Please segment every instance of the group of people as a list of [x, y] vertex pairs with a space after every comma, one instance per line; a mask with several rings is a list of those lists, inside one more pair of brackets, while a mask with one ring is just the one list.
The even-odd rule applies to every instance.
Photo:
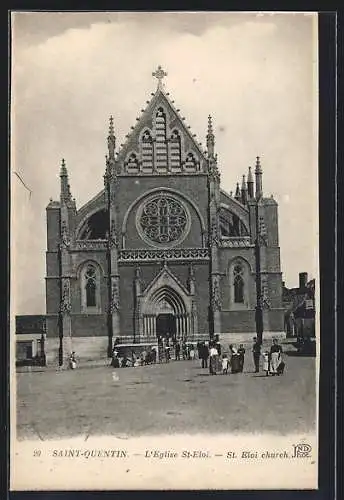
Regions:
[[263, 371], [265, 371], [266, 376], [273, 375], [280, 375], [284, 373], [285, 363], [282, 357], [283, 351], [282, 347], [278, 342], [277, 338], [274, 338], [270, 350], [264, 350], [262, 353], [262, 346], [260, 342], [258, 342], [255, 336], [253, 347], [253, 357], [255, 368], [255, 372], [258, 373], [260, 366], [260, 359], [262, 355], [263, 361]]
[[195, 359], [196, 356], [194, 344], [180, 341], [169, 337], [158, 337], [157, 345], [148, 346], [143, 349], [139, 355], [133, 349], [130, 354], [120, 353], [119, 345], [116, 341], [113, 348], [111, 366], [117, 368], [142, 366], [157, 363], [169, 363], [171, 359], [180, 360], [190, 360]]
[[[237, 373], [242, 373], [244, 370], [246, 349], [242, 343], [237, 348], [234, 344], [229, 345], [229, 350], [225, 353], [217, 336], [215, 340], [208, 342], [198, 342], [196, 346], [191, 343], [181, 342], [177, 340], [168, 338], [159, 338], [156, 346], [147, 347], [138, 355], [133, 349], [130, 355], [123, 354], [120, 358], [116, 342], [113, 349], [111, 366], [118, 368], [121, 367], [129, 367], [142, 366], [156, 363], [157, 361], [168, 363], [173, 357], [176, 361], [181, 360], [191, 360], [197, 358], [201, 361], [201, 368], [209, 368], [210, 375]], [[262, 352], [262, 345], [255, 336], [252, 349], [255, 373], [259, 373], [261, 358], [263, 361], [262, 368], [266, 375], [280, 375], [284, 373], [285, 364], [282, 358], [283, 350], [277, 339], [273, 339], [272, 345], [269, 350], [265, 349]], [[75, 353], [73, 352], [70, 357], [70, 366], [73, 370], [76, 366]]]
[[[212, 376], [218, 373], [226, 374], [235, 373], [242, 373], [244, 369], [246, 351], [243, 344], [240, 344], [238, 348], [234, 344], [229, 345], [229, 349], [228, 353], [224, 352], [218, 339], [209, 343], [203, 342], [198, 344], [198, 352], [202, 368], [208, 368], [208, 359], [209, 361], [209, 371]], [[252, 350], [255, 369], [255, 373], [260, 372], [260, 365], [261, 357], [263, 360], [263, 370], [267, 376], [272, 375], [280, 375], [284, 373], [285, 364], [282, 358], [283, 350], [277, 339], [273, 339], [271, 349], [262, 351], [262, 344], [258, 342], [255, 336]]]
[[209, 371], [211, 375], [215, 375], [221, 371], [222, 374], [237, 373], [243, 372], [245, 359], [245, 349], [242, 343], [238, 348], [232, 344], [229, 347], [229, 353], [222, 352], [222, 348], [221, 343], [218, 341], [213, 341], [208, 344], [204, 342], [199, 346], [199, 356], [201, 360], [201, 368], [208, 368], [208, 358], [209, 360]]
[[186, 341], [181, 341], [173, 337], [158, 337], [159, 359], [161, 361], [169, 362], [173, 356], [176, 361], [183, 359], [184, 360], [190, 360], [195, 358], [195, 349], [193, 343], [186, 343]]
[[283, 375], [285, 367], [285, 363], [283, 360], [282, 355], [283, 351], [282, 346], [278, 343], [277, 339], [273, 339], [273, 343], [269, 351], [263, 351], [263, 369], [268, 377], [271, 373], [271, 375]]
[[147, 365], [156, 363], [157, 357], [157, 348], [154, 346], [144, 349], [138, 356], [133, 349], [130, 355], [124, 353], [120, 357], [119, 352], [115, 346], [112, 353], [112, 357], [111, 366], [115, 368], [134, 367]]

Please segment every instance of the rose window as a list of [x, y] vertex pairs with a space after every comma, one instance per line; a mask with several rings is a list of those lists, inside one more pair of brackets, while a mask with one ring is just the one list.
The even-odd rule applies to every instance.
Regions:
[[139, 220], [139, 225], [142, 232], [147, 238], [157, 243], [164, 244], [177, 241], [185, 234], [188, 223], [188, 219], [186, 211], [182, 204], [174, 198], [163, 195], [148, 201], [143, 207]]

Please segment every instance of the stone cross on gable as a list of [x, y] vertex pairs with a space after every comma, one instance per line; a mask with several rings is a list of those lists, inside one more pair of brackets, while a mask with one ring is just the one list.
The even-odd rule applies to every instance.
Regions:
[[162, 80], [166, 75], [167, 77], [167, 72], [164, 71], [160, 65], [159, 65], [156, 71], [152, 73], [152, 76], [158, 79], [158, 89], [162, 88]]

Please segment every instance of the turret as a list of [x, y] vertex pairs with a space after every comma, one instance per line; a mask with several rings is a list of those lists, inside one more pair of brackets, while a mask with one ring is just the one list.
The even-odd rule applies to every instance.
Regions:
[[72, 201], [71, 197], [70, 186], [68, 180], [68, 174], [66, 166], [65, 161], [63, 158], [61, 162], [60, 177], [60, 196], [61, 202], [67, 202]]
[[108, 144], [108, 157], [110, 161], [114, 160], [115, 156], [116, 138], [114, 134], [113, 118], [114, 117], [110, 116], [109, 123], [109, 132], [107, 140]]
[[251, 167], [249, 167], [247, 181], [247, 191], [248, 197], [249, 199], [253, 199], [254, 195], [254, 183]]
[[247, 190], [247, 186], [245, 178], [245, 175], [243, 175], [242, 179], [241, 196], [241, 200], [242, 204], [246, 205], [247, 203], [247, 194], [248, 196]]
[[256, 199], [260, 199], [261, 198], [263, 194], [262, 187], [262, 170], [259, 156], [257, 156], [256, 159], [255, 173], [256, 183], [256, 190], [255, 195]]
[[238, 201], [241, 202], [241, 194], [239, 184], [238, 182], [237, 184], [234, 198]]

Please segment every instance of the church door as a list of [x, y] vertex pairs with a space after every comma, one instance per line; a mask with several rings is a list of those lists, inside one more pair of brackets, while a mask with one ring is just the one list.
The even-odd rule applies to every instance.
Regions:
[[176, 331], [176, 319], [174, 315], [175, 314], [159, 314], [156, 319], [156, 333], [158, 337], [175, 337]]

